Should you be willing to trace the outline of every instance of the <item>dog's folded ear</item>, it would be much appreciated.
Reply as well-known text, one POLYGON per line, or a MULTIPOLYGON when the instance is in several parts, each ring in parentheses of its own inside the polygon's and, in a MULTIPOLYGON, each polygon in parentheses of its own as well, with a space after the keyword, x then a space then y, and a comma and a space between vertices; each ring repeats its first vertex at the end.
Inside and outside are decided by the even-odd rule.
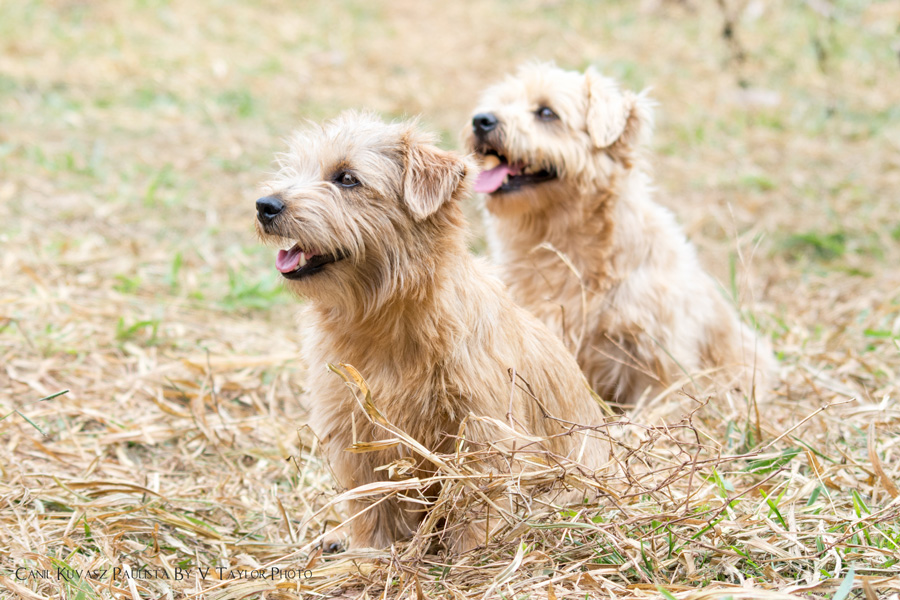
POLYGON ((406 153, 406 165, 403 188, 406 205, 415 220, 420 221, 435 213, 442 205, 452 199, 466 178, 467 165, 463 157, 453 152, 445 151, 428 144, 411 142, 406 153))
POLYGON ((585 83, 587 98, 586 127, 592 141, 597 148, 607 148, 618 142, 628 147, 635 147, 643 136, 647 135, 652 125, 651 103, 643 94, 637 95, 629 91, 621 91, 615 81, 600 74, 589 67, 585 74, 585 83))

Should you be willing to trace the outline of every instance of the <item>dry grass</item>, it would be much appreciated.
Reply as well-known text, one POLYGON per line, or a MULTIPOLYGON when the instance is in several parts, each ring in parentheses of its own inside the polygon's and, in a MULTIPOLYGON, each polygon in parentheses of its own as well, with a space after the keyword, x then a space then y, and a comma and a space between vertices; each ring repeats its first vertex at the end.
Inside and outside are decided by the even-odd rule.
MULTIPOLYGON (((293 598, 298 596, 512 598, 899 598, 900 562, 900 276, 900 109, 896 2, 577 2, 339 3, 130 1, 107 3, 49 0, 0 4, 0 418, 0 588, 20 598, 293 598), (523 60, 537 56, 578 68, 592 62, 636 88, 651 85, 660 104, 655 150, 660 199, 676 211, 710 268, 774 342, 781 364, 779 386, 755 404, 740 399, 684 397, 639 410, 608 427, 627 475, 597 482, 560 463, 529 471, 530 484, 604 488, 603 502, 554 508, 530 496, 528 481, 478 476, 461 457, 411 451, 441 464, 442 496, 418 538, 388 550, 320 557, 312 548, 326 525, 346 518, 306 420, 291 299, 281 293, 269 250, 259 248, 252 235, 254 188, 286 133, 303 118, 322 118, 348 106, 367 106, 391 115, 423 113, 453 147, 479 89, 523 60), (441 535, 435 519, 488 507, 498 530, 492 544, 465 556, 429 554, 429 535, 441 535), (282 568, 275 579, 240 579, 241 570, 282 568), (60 579, 57 568, 98 571, 60 579), (733 20, 731 42, 721 37, 724 20, 733 20), (310 570, 288 578, 288 568, 310 570)), ((428 482, 403 481, 402 470, 386 492, 412 497, 428 482)))

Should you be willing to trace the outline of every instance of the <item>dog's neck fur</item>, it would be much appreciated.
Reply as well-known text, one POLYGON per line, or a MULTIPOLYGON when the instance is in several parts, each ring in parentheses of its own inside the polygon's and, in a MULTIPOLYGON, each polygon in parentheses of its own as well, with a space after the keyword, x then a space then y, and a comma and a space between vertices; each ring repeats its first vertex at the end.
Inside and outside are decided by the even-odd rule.
POLYGON ((343 348, 347 354, 336 353, 352 364, 360 364, 374 356, 396 363, 398 367, 437 361, 459 343, 471 326, 462 318, 473 315, 439 306, 436 299, 454 297, 461 305, 465 292, 458 283, 472 276, 474 265, 466 247, 463 216, 455 205, 448 213, 435 217, 441 220, 428 236, 434 241, 426 246, 409 245, 407 260, 414 265, 403 268, 405 272, 419 272, 427 275, 394 285, 389 297, 377 304, 371 304, 372 297, 379 295, 379 290, 364 290, 338 303, 315 302, 312 308, 337 348, 343 348), (354 356, 360 348, 366 348, 366 356, 354 356))
MULTIPOLYGON (((578 272, 585 287, 593 292, 604 292, 614 286, 638 264, 622 264, 622 256, 632 256, 634 252, 622 252, 621 247, 634 241, 625 239, 616 224, 641 218, 640 207, 635 200, 649 196, 650 177, 640 168, 632 164, 626 168, 619 165, 609 173, 585 182, 570 182, 570 200, 578 204, 571 210, 560 210, 555 201, 536 211, 512 215, 496 215, 492 217, 494 233, 504 247, 497 259, 507 268, 533 268, 537 253, 545 255, 553 250, 537 248, 546 243, 567 258, 578 272)), ((559 259, 559 270, 568 268, 559 259)))

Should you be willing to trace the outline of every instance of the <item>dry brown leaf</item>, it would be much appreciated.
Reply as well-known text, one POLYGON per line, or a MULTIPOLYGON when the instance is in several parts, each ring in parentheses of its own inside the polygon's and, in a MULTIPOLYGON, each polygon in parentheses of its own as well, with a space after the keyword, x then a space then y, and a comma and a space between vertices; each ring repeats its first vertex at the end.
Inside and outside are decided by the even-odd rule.
POLYGON ((900 494, 896 485, 884 471, 877 453, 876 444, 876 434, 875 422, 869 423, 868 434, 868 453, 872 468, 886 492, 890 495, 892 499, 896 499, 900 494))

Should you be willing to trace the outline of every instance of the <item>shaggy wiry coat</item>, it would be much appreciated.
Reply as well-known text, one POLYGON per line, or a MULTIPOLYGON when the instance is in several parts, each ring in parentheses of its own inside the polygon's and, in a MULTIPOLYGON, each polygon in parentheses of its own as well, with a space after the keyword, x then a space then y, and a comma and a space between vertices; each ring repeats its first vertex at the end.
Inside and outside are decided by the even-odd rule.
MULTIPOLYGON (((264 240, 292 248, 279 254, 278 265, 292 291, 310 301, 303 316, 305 356, 310 368, 306 381, 314 431, 318 434, 339 484, 346 489, 387 478, 386 471, 375 468, 410 455, 417 462, 417 475, 429 475, 432 467, 403 445, 377 452, 355 453, 344 451, 352 444, 390 437, 366 418, 344 382, 326 369, 326 364, 351 363, 365 378, 376 404, 389 421, 435 452, 453 452, 464 420, 471 415, 495 418, 518 432, 547 438, 530 448, 576 459, 591 470, 606 466, 610 448, 597 437, 568 432, 570 421, 599 426, 605 418, 571 354, 541 322, 512 301, 502 283, 468 253, 460 199, 467 196, 475 167, 457 154, 438 149, 411 123, 386 124, 368 114, 346 113, 331 121, 296 134, 289 152, 281 157, 281 171, 263 186, 266 197, 259 200, 259 232, 264 240), (530 386, 535 398, 511 383, 511 370, 530 386)), ((383 547, 412 533, 423 516, 409 504, 390 499, 351 520, 351 546, 383 547)), ((493 444, 508 447, 517 439, 488 421, 469 418, 464 430, 468 447, 493 444)), ((484 538, 474 530, 456 535, 457 548, 466 548, 484 538)), ((371 503, 355 501, 351 513, 363 512, 371 503)))
POLYGON ((748 393, 763 382, 771 360, 768 348, 738 318, 735 310, 701 266, 695 252, 670 211, 653 201, 653 186, 638 151, 651 129, 652 105, 644 95, 621 90, 616 82, 591 70, 581 74, 545 64, 531 64, 484 92, 466 142, 470 149, 495 166, 481 175, 475 189, 486 193, 486 217, 492 252, 515 299, 544 321, 573 351, 592 386, 606 399, 628 404, 705 373, 723 385, 748 393))

